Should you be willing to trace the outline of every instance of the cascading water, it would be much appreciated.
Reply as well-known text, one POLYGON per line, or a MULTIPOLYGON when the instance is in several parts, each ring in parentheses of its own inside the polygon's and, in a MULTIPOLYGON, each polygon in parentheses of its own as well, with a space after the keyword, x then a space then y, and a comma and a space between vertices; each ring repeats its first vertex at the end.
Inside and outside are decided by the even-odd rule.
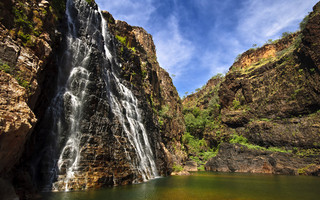
MULTIPOLYGON (((106 137, 100 136, 100 132, 108 132, 106 124, 100 127, 93 126, 94 116, 88 113, 98 112, 102 110, 90 111, 90 100, 95 99, 99 102, 106 101, 108 106, 105 106, 113 120, 119 122, 121 131, 118 136, 113 136, 124 152, 125 158, 121 158, 121 163, 129 163, 133 175, 132 182, 146 181, 157 176, 157 171, 151 146, 141 113, 138 100, 129 88, 124 85, 118 75, 119 65, 113 55, 115 50, 110 45, 114 39, 107 30, 107 23, 103 17, 101 11, 90 7, 85 0, 67 0, 66 6, 67 28, 65 36, 65 51, 59 58, 59 70, 57 95, 53 100, 46 115, 51 115, 50 136, 58 141, 51 146, 51 151, 59 156, 52 156, 53 162, 50 174, 58 172, 58 176, 51 176, 52 190, 87 189, 86 183, 90 179, 92 183, 98 175, 92 173, 91 165, 98 169, 97 165, 107 166, 107 161, 100 158, 94 150, 99 147, 99 151, 104 151, 103 145, 96 141, 94 146, 92 140, 98 139, 103 141, 106 137), (93 98, 91 92, 99 84, 100 93, 93 98), (128 141, 128 145, 122 145, 123 141, 119 141, 119 137, 126 138, 121 140, 128 141), (94 58, 101 59, 100 63, 94 65, 94 58), (81 186, 75 188, 77 184, 81 186), (90 165, 91 161, 95 163, 90 165)), ((118 169, 108 169, 113 174, 112 180, 116 184, 118 169)), ((102 124, 104 118, 100 117, 98 121, 102 124)), ((97 178, 98 182, 107 178, 97 178)))
MULTIPOLYGON (((119 119, 123 127, 125 133, 131 144, 134 148, 136 152, 138 159, 138 163, 133 163, 133 166, 138 169, 139 173, 141 174, 144 181, 157 176, 157 171, 149 142, 146 131, 142 123, 141 114, 140 115, 141 110, 138 107, 138 103, 132 92, 122 84, 113 72, 114 71, 110 70, 105 72, 105 80, 113 80, 118 87, 117 92, 120 93, 123 98, 120 102, 121 106, 120 106, 113 93, 110 91, 110 101, 112 109, 115 114, 119 119), (125 116, 123 116, 123 110, 125 110, 125 116), (126 126, 126 121, 130 123, 126 126)), ((104 41, 108 40, 108 37, 106 21, 102 18, 102 30, 104 41)), ((112 61, 112 57, 106 42, 105 42, 104 46, 106 58, 112 61)), ((106 82, 107 85, 110 85, 110 82, 106 82)), ((100 9, 99 11, 102 17, 100 9)), ((128 157, 130 160, 132 158, 128 157)))

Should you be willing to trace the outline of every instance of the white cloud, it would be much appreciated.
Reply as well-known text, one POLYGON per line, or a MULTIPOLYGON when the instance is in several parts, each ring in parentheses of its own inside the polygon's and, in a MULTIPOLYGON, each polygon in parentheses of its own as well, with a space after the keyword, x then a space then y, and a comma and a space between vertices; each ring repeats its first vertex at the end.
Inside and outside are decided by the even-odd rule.
POLYGON ((239 32, 247 42, 254 42, 259 44, 263 43, 269 39, 276 39, 280 36, 282 32, 287 31, 286 29, 295 27, 296 28, 301 20, 307 13, 318 0, 291 0, 285 1, 265 0, 261 1, 253 0, 248 0, 244 5, 243 9, 240 10, 238 14, 239 18, 239 24, 237 28, 239 32))
POLYGON ((161 66, 167 70, 171 74, 175 74, 177 79, 185 69, 186 70, 185 66, 190 60, 194 54, 194 44, 182 36, 178 26, 178 21, 175 16, 171 15, 171 16, 168 20, 167 27, 163 27, 163 29, 159 32, 154 35, 154 39, 156 44, 158 60, 161 66))
POLYGON ((123 20, 132 25, 139 26, 145 26, 149 20, 152 14, 155 10, 155 8, 153 4, 153 0, 96 0, 97 3, 102 10, 106 10, 108 11, 117 19, 123 20))

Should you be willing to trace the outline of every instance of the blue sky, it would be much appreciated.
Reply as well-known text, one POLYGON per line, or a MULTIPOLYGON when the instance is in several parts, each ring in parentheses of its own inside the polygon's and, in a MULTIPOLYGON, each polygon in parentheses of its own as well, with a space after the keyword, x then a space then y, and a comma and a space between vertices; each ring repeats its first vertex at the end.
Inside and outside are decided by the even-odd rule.
POLYGON ((278 39, 282 33, 287 31, 292 32, 298 30, 301 21, 319 0, 95 0, 102 10, 107 10, 117 19, 126 21, 131 25, 142 27, 153 36, 157 51, 157 57, 161 67, 165 69, 172 75, 173 81, 181 97, 187 92, 191 93, 205 84, 210 78, 218 73, 226 73, 237 55, 252 47, 253 43, 261 46, 269 39, 278 39))

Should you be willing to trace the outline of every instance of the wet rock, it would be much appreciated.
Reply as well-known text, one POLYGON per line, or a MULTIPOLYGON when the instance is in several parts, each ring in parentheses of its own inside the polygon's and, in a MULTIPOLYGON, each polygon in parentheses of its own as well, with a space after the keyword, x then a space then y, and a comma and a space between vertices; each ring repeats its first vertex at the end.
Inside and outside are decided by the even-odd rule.
POLYGON ((313 166, 308 168, 308 173, 311 174, 313 173, 317 175, 319 174, 319 169, 320 163, 313 163, 304 158, 295 156, 293 154, 260 150, 256 149, 250 149, 245 146, 238 144, 233 144, 223 143, 220 147, 219 152, 217 156, 210 159, 205 165, 205 169, 209 171, 230 172, 258 173, 275 174, 298 175, 302 169, 311 164, 313 166))

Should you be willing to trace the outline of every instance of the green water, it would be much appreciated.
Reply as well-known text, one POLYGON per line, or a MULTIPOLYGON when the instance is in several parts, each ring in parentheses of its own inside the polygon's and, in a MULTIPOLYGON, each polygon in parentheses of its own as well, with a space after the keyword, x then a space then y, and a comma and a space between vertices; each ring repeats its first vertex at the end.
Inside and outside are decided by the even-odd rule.
POLYGON ((81 192, 49 193, 42 193, 43 197, 48 200, 124 200, 143 200, 147 199, 154 200, 187 200, 199 199, 222 200, 299 200, 320 200, 320 177, 294 176, 266 175, 262 175, 231 173, 198 172, 190 176, 173 176, 164 178, 160 178, 144 183, 126 186, 116 187, 90 191, 81 192))

